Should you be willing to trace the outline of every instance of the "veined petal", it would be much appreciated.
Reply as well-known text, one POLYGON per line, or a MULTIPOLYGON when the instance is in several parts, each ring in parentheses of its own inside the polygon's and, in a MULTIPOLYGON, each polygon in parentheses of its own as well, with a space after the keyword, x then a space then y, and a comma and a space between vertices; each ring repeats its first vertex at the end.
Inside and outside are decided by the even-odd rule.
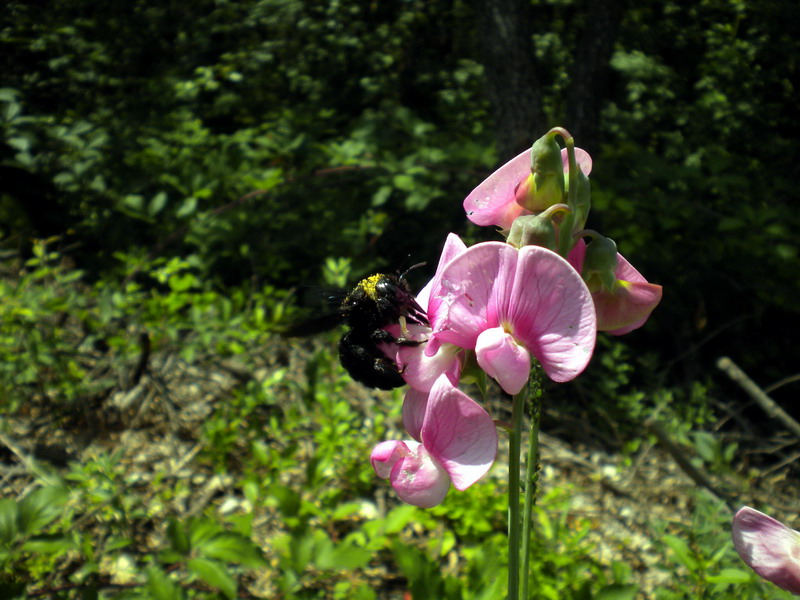
POLYGON ((442 502, 447 493, 450 483, 450 478, 447 472, 423 445, 413 442, 405 442, 409 453, 402 457, 394 463, 389 477, 391 484, 402 501, 423 508, 429 508, 437 505, 442 502))
POLYGON ((450 232, 447 237, 440 256, 435 275, 425 286, 420 292, 416 299, 418 303, 422 308, 427 310, 429 302, 430 293, 432 288, 436 283, 440 277, 442 271, 448 262, 465 251, 467 247, 458 235, 450 232))
POLYGON ((429 395, 425 418, 421 433, 424 446, 437 460, 448 473, 456 489, 464 490, 481 478, 489 469, 493 463, 497 452, 497 432, 493 421, 484 408, 458 389, 443 374, 435 383, 429 395))
POLYGON ((502 242, 486 242, 472 246, 449 262, 443 270, 437 284, 432 290, 428 313, 433 332, 425 353, 431 356, 443 342, 448 342, 467 349, 474 348, 477 337, 484 328, 498 326, 496 298, 498 291, 513 284, 513 266, 516 261, 516 249, 502 242))
POLYGON ((471 247, 448 262, 432 290, 428 310, 428 316, 433 332, 424 353, 430 356, 436 352, 441 344, 446 342, 468 349, 474 348, 478 334, 486 328, 490 318, 488 312, 494 292, 494 283, 500 268, 500 259, 503 248, 515 249, 501 242, 485 242, 471 247))
POLYGON ((531 173, 531 149, 528 149, 500 167, 472 191, 465 199, 463 205, 468 218, 474 223, 481 226, 495 225, 505 229, 509 229, 514 219, 525 211, 516 201, 515 192, 518 184, 531 173))
POLYGON ((417 390, 413 388, 409 388, 406 393, 404 400, 402 411, 403 424, 409 435, 415 440, 421 442, 421 431, 426 411, 428 400, 428 393, 417 390))
POLYGON ((514 286, 508 298, 504 314, 499 319, 511 325, 511 332, 515 339, 522 344, 540 361, 545 372, 553 381, 562 382, 571 380, 583 371, 591 358, 596 338, 596 316, 590 292, 576 270, 564 259, 550 250, 536 246, 525 246, 520 249, 514 280, 514 286))
POLYGON ((531 366, 530 355, 524 347, 516 343, 513 337, 500 327, 484 330, 478 337, 475 350, 478 364, 487 374, 496 379, 504 391, 512 395, 519 393, 526 384, 530 374, 531 366))
POLYGON ((745 563, 758 573, 761 577, 794 594, 800 594, 800 532, 791 529, 773 518, 750 507, 745 506, 738 511, 733 519, 732 534, 735 549, 745 563))

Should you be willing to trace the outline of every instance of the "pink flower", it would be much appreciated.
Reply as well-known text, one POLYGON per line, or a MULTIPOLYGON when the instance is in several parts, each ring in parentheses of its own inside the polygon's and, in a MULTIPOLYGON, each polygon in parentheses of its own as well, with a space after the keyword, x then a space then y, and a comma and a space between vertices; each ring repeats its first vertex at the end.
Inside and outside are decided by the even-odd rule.
MULTIPOLYGON (((591 274, 583 273, 591 292, 597 315, 597 327, 599 331, 605 331, 613 335, 623 335, 640 327, 648 320, 651 313, 661 300, 662 294, 662 286, 648 282, 620 253, 616 254, 617 265, 614 274, 615 282, 610 290, 602 284, 598 278, 593 278, 591 274)), ((586 246, 584 240, 579 240, 573 248, 568 258, 578 272, 582 272, 586 246)))
MULTIPOLYGON (((530 183, 528 179, 531 174, 531 149, 528 149, 499 168, 471 192, 464 201, 463 205, 469 219, 477 225, 484 226, 495 225, 504 230, 508 230, 516 217, 525 214, 532 214, 516 200, 522 200, 530 183)), ((588 176, 592 167, 592 160, 587 152, 579 148, 575 148, 576 160, 582 172, 588 176)), ((568 173, 567 151, 562 149, 562 160, 565 173, 568 173)))
POLYGON ((550 378, 558 382, 570 381, 586 368, 593 351, 596 333, 595 311, 589 291, 577 271, 565 260, 550 250, 537 246, 524 246, 521 250, 501 242, 485 242, 469 248, 446 263, 431 287, 428 316, 433 331, 424 350, 427 356, 435 356, 443 343, 474 350, 480 367, 495 378, 507 393, 518 394, 527 380, 530 369, 530 354, 537 358, 550 378))
POLYGON ((403 408, 404 422, 415 441, 385 441, 374 448, 369 459, 378 477, 388 478, 401 500, 416 506, 427 508, 440 504, 448 492, 451 481, 456 489, 465 490, 481 478, 493 464, 497 449, 497 432, 492 419, 482 407, 454 386, 445 374, 435 381, 429 395, 410 389, 403 408))
POLYGON ((773 583, 782 589, 800 596, 800 532, 793 530, 771 517, 752 508, 745 506, 738 511, 734 517, 732 529, 732 537, 736 551, 748 566, 752 568, 759 576, 773 583))

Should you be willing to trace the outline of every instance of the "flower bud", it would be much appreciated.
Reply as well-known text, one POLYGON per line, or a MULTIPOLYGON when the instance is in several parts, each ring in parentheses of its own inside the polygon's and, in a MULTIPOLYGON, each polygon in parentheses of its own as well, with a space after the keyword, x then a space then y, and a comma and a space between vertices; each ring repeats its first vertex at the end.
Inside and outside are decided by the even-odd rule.
POLYGON ((610 238, 595 234, 591 242, 587 245, 585 258, 583 264, 583 277, 593 292, 597 281, 609 291, 613 289, 616 278, 615 273, 617 266, 617 250, 616 243, 610 238))
POLYGON ((533 144, 531 154, 531 175, 519 185, 515 194, 517 203, 533 213, 541 212, 554 204, 562 202, 565 187, 563 175, 564 171, 560 148, 555 139, 556 134, 548 133, 533 144))
POLYGON ((512 224, 510 232, 507 239, 508 243, 517 248, 520 248, 526 245, 533 245, 542 246, 554 251, 556 246, 555 229, 549 214, 543 212, 537 215, 524 215, 516 218, 512 224))

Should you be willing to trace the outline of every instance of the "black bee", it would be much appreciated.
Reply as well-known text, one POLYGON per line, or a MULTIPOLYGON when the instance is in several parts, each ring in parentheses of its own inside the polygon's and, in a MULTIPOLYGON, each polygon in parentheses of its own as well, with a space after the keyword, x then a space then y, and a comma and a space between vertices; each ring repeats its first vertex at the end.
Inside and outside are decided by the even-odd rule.
POLYGON ((386 356, 377 345, 381 343, 392 343, 404 345, 415 345, 420 343, 403 337, 397 338, 383 328, 389 325, 400 324, 404 333, 408 322, 429 326, 425 312, 418 304, 405 278, 407 271, 401 275, 385 274, 376 274, 361 280, 352 291, 348 293, 335 313, 292 328, 289 335, 301 335, 333 326, 343 322, 349 329, 340 340, 338 348, 341 363, 353 379, 368 387, 388 390, 406 385, 394 361, 386 356))

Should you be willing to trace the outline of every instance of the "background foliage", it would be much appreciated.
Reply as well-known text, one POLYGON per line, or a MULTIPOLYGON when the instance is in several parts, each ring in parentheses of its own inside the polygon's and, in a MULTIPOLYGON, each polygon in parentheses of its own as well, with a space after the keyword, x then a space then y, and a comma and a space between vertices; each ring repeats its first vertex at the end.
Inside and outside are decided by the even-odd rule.
MULTIPOLYGON (((487 532, 502 531, 502 506, 482 517, 478 504, 463 511, 476 530, 453 533, 445 516, 395 508, 340 537, 342 525, 376 486, 361 453, 335 446, 337 439, 368 448, 384 431, 343 398, 344 386, 326 348, 311 353, 305 373, 284 373, 260 356, 277 352, 273 332, 307 302, 304 285, 349 285, 366 273, 426 261, 430 272, 448 230, 474 242, 494 235, 468 225, 460 201, 484 176, 555 124, 563 124, 594 157, 592 226, 616 239, 622 251, 648 279, 664 285, 664 300, 646 327, 622 339, 602 338, 592 365, 579 382, 553 391, 549 423, 569 438, 575 418, 606 424, 592 433, 605 446, 633 453, 641 442, 642 421, 655 415, 681 440, 697 446, 718 470, 736 458, 761 467, 765 459, 744 455, 726 437, 713 443, 694 434, 732 432, 735 424, 768 438, 772 429, 712 367, 724 352, 765 385, 791 375, 798 361, 792 333, 798 322, 797 163, 800 6, 791 0, 595 1, 449 0, 401 2, 269 0, 86 2, 79 0, 10 1, 0 17, 0 410, 9 436, 18 420, 32 419, 41 432, 83 428, 99 439, 130 422, 110 399, 152 383, 165 355, 202 370, 236 361, 235 397, 188 437, 201 445, 200 467, 230 474, 256 516, 263 509, 288 523, 268 555, 282 575, 279 597, 371 597, 370 575, 334 577, 338 592, 324 585, 331 572, 365 569, 377 555, 397 565, 410 590, 439 588, 441 598, 462 597, 472 588, 492 597, 491 579, 475 567, 441 576, 440 561, 455 538, 469 564, 488 567, 496 561, 487 532), (415 521, 443 533, 442 547, 402 545, 393 536, 415 521), (302 491, 279 478, 313 455, 302 491), (291 388, 307 412, 278 399, 291 388), (308 494, 325 489, 321 502, 308 504, 308 494), (324 415, 310 418, 310 403, 320 403, 324 415), (310 438, 319 454, 297 451, 310 438)), ((265 563, 246 518, 228 519, 165 510, 174 492, 165 483, 148 490, 127 487, 123 455, 77 455, 54 471, 31 461, 28 474, 45 486, 3 499, 0 532, 4 584, 22 596, 39 580, 66 598, 73 593, 162 598, 215 593, 232 598, 265 563), (107 588, 108 564, 129 561, 134 584, 107 588), (155 543, 132 534, 143 522, 156 528, 155 543)), ((565 592, 557 563, 540 562, 542 597, 628 597, 632 578, 623 565, 600 568, 580 543, 579 528, 543 541, 542 556, 565 554, 589 583, 565 592)), ((661 537, 682 566, 670 597, 720 597, 741 574, 715 573, 709 565, 737 564, 709 549, 724 543, 702 528, 686 550, 675 537, 661 537)), ((796 416, 789 385, 773 393, 796 416)))

